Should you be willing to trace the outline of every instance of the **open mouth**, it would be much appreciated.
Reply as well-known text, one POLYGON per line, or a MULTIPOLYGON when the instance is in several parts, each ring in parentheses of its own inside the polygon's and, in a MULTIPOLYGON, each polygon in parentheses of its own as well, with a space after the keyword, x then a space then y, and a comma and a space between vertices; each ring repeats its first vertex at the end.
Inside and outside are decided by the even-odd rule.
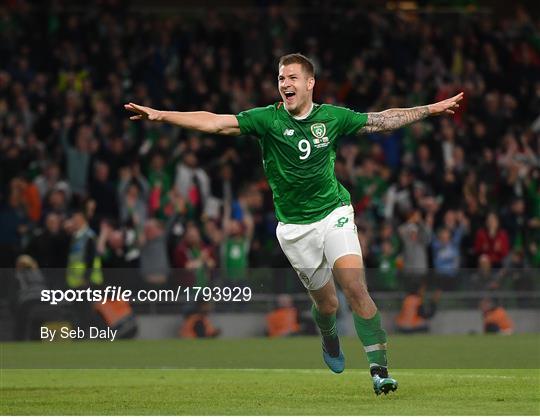
POLYGON ((292 91, 285 91, 284 94, 287 100, 291 100, 295 97, 296 93, 292 91))

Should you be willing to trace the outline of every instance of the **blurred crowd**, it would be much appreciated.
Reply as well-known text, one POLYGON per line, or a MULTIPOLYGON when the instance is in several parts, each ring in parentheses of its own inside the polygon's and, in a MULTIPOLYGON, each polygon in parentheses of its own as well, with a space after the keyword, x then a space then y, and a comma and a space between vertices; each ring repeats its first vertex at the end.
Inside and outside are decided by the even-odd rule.
MULTIPOLYGON (((277 244, 271 192, 263 176, 258 145, 254 139, 202 135, 162 124, 130 121, 122 104, 132 102, 168 110, 204 110, 229 114, 278 101, 276 63, 280 55, 300 50, 316 63, 316 102, 331 103, 366 112, 425 104, 464 91, 466 95, 460 112, 451 118, 432 118, 393 132, 343 138, 337 154, 336 174, 352 195, 359 235, 372 290, 400 290, 419 277, 429 275, 442 289, 503 289, 526 290, 538 288, 538 278, 526 267, 540 269, 540 20, 517 6, 510 15, 388 13, 316 2, 298 10, 276 5, 248 9, 144 15, 130 11, 128 2, 104 1, 71 12, 68 2, 13 1, 0 6, 0 266, 13 267, 20 254, 32 255, 41 268, 67 267, 75 241, 86 230, 95 250, 87 260, 99 257, 107 281, 107 267, 138 270, 125 279, 160 287, 172 282, 203 285, 224 279, 246 284, 248 268, 289 266, 277 244), (182 277, 175 277, 176 270, 183 269, 182 277)), ((66 285, 65 278, 57 277, 54 286, 66 285)))

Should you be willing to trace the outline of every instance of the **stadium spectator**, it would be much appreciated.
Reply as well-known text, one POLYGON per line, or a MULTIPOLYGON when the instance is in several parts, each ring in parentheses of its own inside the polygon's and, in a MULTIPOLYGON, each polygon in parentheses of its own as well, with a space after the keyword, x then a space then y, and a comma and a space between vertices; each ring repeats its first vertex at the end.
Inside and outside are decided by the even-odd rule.
POLYGON ((170 270, 170 266, 167 254, 166 235, 161 222, 155 219, 149 219, 144 226, 144 233, 140 239, 141 243, 140 252, 140 265, 142 278, 146 284, 153 286, 162 286, 166 284, 170 270))
POLYGON ((16 187, 14 182, 12 181, 9 188, 7 201, 0 207, 0 258, 2 265, 8 267, 13 265, 18 254, 20 253, 22 244, 22 238, 26 232, 29 226, 29 221, 20 189, 16 187))
POLYGON ((82 125, 76 129, 74 124, 74 120, 72 116, 67 116, 64 120, 63 127, 60 138, 66 158, 66 166, 67 178, 72 191, 78 199, 79 204, 86 195, 86 190, 90 165, 92 148, 92 141, 95 141, 90 125, 82 125), (75 129, 76 130, 74 145, 71 144, 70 137, 75 129))
POLYGON ((98 223, 103 219, 118 219, 118 209, 117 192, 114 184, 110 179, 110 170, 108 165, 104 162, 100 161, 96 161, 94 165, 94 171, 93 175, 90 179, 89 188, 89 195, 96 203, 96 209, 95 213, 96 219, 96 223, 98 223))
POLYGON ((120 204, 120 221, 122 225, 129 225, 139 229, 143 227, 147 217, 147 206, 148 184, 146 180, 140 172, 138 163, 130 167, 123 167, 120 171, 120 179, 118 185, 118 200, 120 204))
POLYGON ((199 215, 203 213, 206 204, 210 195, 210 181, 208 175, 203 169, 198 166, 198 160, 195 152, 187 152, 183 157, 182 161, 178 165, 176 171, 175 186, 180 194, 185 197, 199 215))
POLYGON ((508 255, 510 247, 509 246, 508 234, 505 230, 499 227, 499 218, 493 211, 487 215, 485 228, 482 228, 477 231, 474 246, 476 254, 479 255, 485 254, 489 257, 490 261, 494 267, 500 267, 504 258, 508 255))
POLYGON ((494 333, 506 335, 511 335, 514 331, 514 326, 513 322, 504 308, 498 304, 491 298, 487 297, 480 301, 480 307, 483 317, 483 325, 485 333, 494 333))
POLYGON ((189 217, 189 207, 183 196, 174 188, 172 188, 169 193, 167 204, 161 213, 165 215, 167 219, 167 224, 166 228, 167 234, 167 249, 170 261, 174 259, 174 250, 183 237, 186 229, 186 223, 189 217))
POLYGON ((41 325, 42 319, 36 309, 40 305, 41 291, 48 288, 46 281, 40 270, 36 261, 31 257, 27 255, 21 255, 16 259, 15 277, 10 288, 11 305, 15 314, 14 339, 17 340, 27 340, 25 339, 39 340, 39 326, 41 325))
POLYGON ((231 284, 246 284, 248 276, 248 256, 254 230, 254 223, 253 218, 249 212, 245 210, 242 221, 231 218, 231 206, 225 206, 223 222, 223 237, 220 244, 221 261, 220 264, 221 272, 231 284))
POLYGON ((433 296, 431 301, 425 302, 426 283, 422 283, 413 285, 402 303, 401 310, 395 319, 396 329, 398 332, 410 334, 411 333, 420 333, 429 332, 429 320, 435 315, 439 299, 442 291, 437 290, 433 296))
POLYGON ((277 307, 266 316, 267 334, 270 337, 283 337, 296 335, 300 330, 300 325, 298 319, 299 312, 294 306, 292 297, 290 295, 282 294, 277 296, 277 307))
POLYGON ((116 338, 121 339, 133 338, 136 334, 138 330, 135 314, 133 312, 132 308, 128 302, 120 300, 108 300, 104 303, 99 303, 94 306, 96 311, 100 316, 107 327, 115 332, 116 338))
POLYGON ((166 220, 167 216, 163 212, 164 207, 168 202, 168 191, 170 191, 172 186, 171 178, 165 166, 165 158, 160 152, 155 152, 150 159, 150 167, 148 171, 149 195, 149 211, 151 216, 159 216, 162 220, 166 220))
POLYGON ((140 250, 139 243, 135 235, 134 231, 127 229, 116 229, 107 221, 102 221, 100 225, 100 231, 97 242, 97 251, 101 258, 102 262, 105 284, 110 285, 122 286, 125 289, 137 289, 143 286, 137 273, 139 272, 140 250))
POLYGON ((472 195, 466 198, 464 216, 467 221, 469 233, 464 237, 462 245, 464 256, 463 266, 470 267, 476 267, 478 257, 475 251, 474 244, 476 231, 478 231, 482 226, 484 222, 485 216, 481 210, 479 205, 478 198, 472 195))
MULTIPOLYGON (((71 236, 69 247, 67 266, 65 273, 66 284, 69 289, 83 289, 89 287, 98 287, 102 285, 104 281, 100 255, 97 251, 97 238, 94 232, 89 226, 87 215, 84 209, 77 208, 73 213, 71 217, 65 225, 71 236)), ((84 300, 72 305, 76 325, 84 330, 87 337, 89 327, 96 323, 96 316, 94 312, 90 301, 84 300)))
POLYGON ((460 211, 459 221, 455 221, 457 217, 452 210, 445 213, 445 224, 438 232, 432 241, 433 261, 434 268, 439 280, 438 285, 444 290, 454 290, 460 287, 461 276, 459 275, 460 259, 461 261, 460 250, 461 241, 466 231, 463 214, 460 211))
POLYGON ((61 178, 61 173, 60 168, 58 164, 54 162, 49 162, 47 166, 43 169, 43 173, 38 175, 34 180, 34 182, 38 189, 42 200, 44 200, 49 193, 56 189, 64 190, 68 197, 70 196, 70 190, 69 183, 61 178))
POLYGON ((501 218, 501 222, 508 234, 510 248, 515 249, 522 249, 528 241, 528 230, 526 210, 524 199, 515 197, 512 201, 509 208, 503 211, 501 218))
POLYGON ((211 177, 211 193, 213 197, 220 199, 224 207, 230 206, 234 198, 237 194, 237 182, 234 175, 233 166, 227 162, 223 162, 219 168, 219 174, 211 177))
POLYGON ((385 197, 385 217, 388 221, 394 218, 399 219, 406 219, 407 216, 413 208, 413 191, 412 187, 413 183, 413 177, 408 169, 403 169, 400 173, 397 182, 389 187, 385 197))
POLYGON ((58 215, 62 220, 66 220, 70 217, 71 213, 69 202, 66 192, 62 185, 57 185, 48 195, 45 202, 43 210, 43 217, 45 220, 49 213, 54 213, 58 215))
POLYGON ((433 219, 431 215, 427 216, 426 221, 423 220, 419 210, 416 210, 411 213, 407 222, 399 226, 398 232, 402 242, 403 254, 404 272, 408 277, 408 285, 415 283, 422 279, 428 271, 428 254, 427 250, 432 238, 432 232, 433 219))
POLYGON ((124 139, 118 136, 112 136, 113 132, 109 135, 103 137, 99 150, 95 157, 108 165, 110 173, 110 178, 113 182, 118 180, 123 167, 128 167, 137 158, 133 156, 134 150, 130 148, 124 139))
POLYGON ((373 250, 374 254, 380 254, 382 249, 381 244, 386 241, 390 241, 392 248, 392 252, 398 254, 401 248, 401 244, 400 239, 396 233, 392 223, 389 222, 382 223, 378 232, 378 236, 377 240, 373 245, 373 250))
POLYGON ((173 264, 175 268, 182 269, 180 280, 182 285, 187 286, 208 286, 210 278, 210 271, 215 268, 216 264, 213 249, 203 243, 200 232, 197 226, 192 222, 187 224, 184 238, 179 242, 174 251, 173 257, 173 264))
POLYGON ((35 223, 41 220, 42 206, 38 188, 27 178, 23 176, 19 176, 12 180, 12 187, 16 187, 18 189, 22 199, 22 205, 25 209, 27 215, 30 222, 35 223))
POLYGON ((67 264, 68 253, 69 249, 70 237, 63 228, 61 217, 57 213, 52 212, 47 215, 44 228, 39 228, 34 230, 26 248, 27 254, 34 258, 42 268, 46 268, 45 275, 49 285, 52 288, 65 288, 65 278, 62 273, 67 264))
MULTIPOLYGON (((354 182, 354 188, 350 185, 349 189, 353 189, 353 200, 358 202, 354 207, 360 212, 371 208, 375 213, 365 215, 370 216, 379 216, 384 206, 383 202, 383 198, 389 186, 381 169, 375 161, 370 158, 366 158, 358 170, 354 182)), ((354 153, 349 154, 354 157, 354 153)))
POLYGON ((213 325, 209 318, 209 314, 212 309, 212 305, 208 302, 197 302, 195 309, 191 312, 187 314, 179 331, 179 337, 190 339, 195 338, 214 338, 220 335, 221 331, 213 325))
POLYGON ((382 241, 381 247, 381 251, 378 257, 378 262, 376 280, 371 287, 374 290, 398 290, 400 286, 398 275, 399 268, 402 267, 402 260, 395 251, 390 240, 382 241))
POLYGON ((431 155, 431 151, 426 143, 421 143, 416 151, 416 158, 415 165, 413 171, 417 179, 425 183, 429 184, 436 173, 436 165, 431 155))
POLYGON ((247 183, 239 192, 238 198, 232 202, 231 218, 238 221, 243 222, 244 218, 250 214, 253 211, 261 207, 262 205, 262 197, 261 193, 256 184, 252 183, 247 183))
POLYGON ((83 288, 89 285, 100 286, 103 282, 103 277, 101 269, 101 259, 96 249, 97 239, 95 233, 90 228, 88 224, 87 216, 83 209, 76 209, 66 226, 71 233, 71 238, 69 250, 66 277, 67 286, 72 289, 83 288))

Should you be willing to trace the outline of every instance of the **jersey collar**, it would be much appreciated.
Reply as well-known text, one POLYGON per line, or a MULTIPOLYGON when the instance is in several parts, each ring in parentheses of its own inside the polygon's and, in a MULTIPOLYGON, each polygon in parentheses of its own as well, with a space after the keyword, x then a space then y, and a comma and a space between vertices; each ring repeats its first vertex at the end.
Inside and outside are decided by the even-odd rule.
POLYGON ((316 105, 312 102, 311 106, 309 110, 306 114, 301 116, 297 116, 291 115, 284 105, 283 107, 285 110, 293 119, 298 120, 304 120, 308 118, 311 114, 315 106, 316 105))

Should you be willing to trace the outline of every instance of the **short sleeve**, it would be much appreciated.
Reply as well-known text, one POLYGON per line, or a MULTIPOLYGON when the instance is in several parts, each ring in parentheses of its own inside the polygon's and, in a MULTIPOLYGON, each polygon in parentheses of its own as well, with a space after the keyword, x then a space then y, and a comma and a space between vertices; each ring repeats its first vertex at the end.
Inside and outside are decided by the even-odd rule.
POLYGON ((366 125, 367 121, 367 114, 365 113, 356 112, 350 109, 342 107, 333 106, 333 111, 340 121, 341 131, 341 135, 349 135, 356 134, 360 129, 366 125))
POLYGON ((240 130, 242 135, 251 135, 262 138, 269 128, 272 118, 274 106, 263 107, 255 108, 241 112, 236 116, 240 130))

